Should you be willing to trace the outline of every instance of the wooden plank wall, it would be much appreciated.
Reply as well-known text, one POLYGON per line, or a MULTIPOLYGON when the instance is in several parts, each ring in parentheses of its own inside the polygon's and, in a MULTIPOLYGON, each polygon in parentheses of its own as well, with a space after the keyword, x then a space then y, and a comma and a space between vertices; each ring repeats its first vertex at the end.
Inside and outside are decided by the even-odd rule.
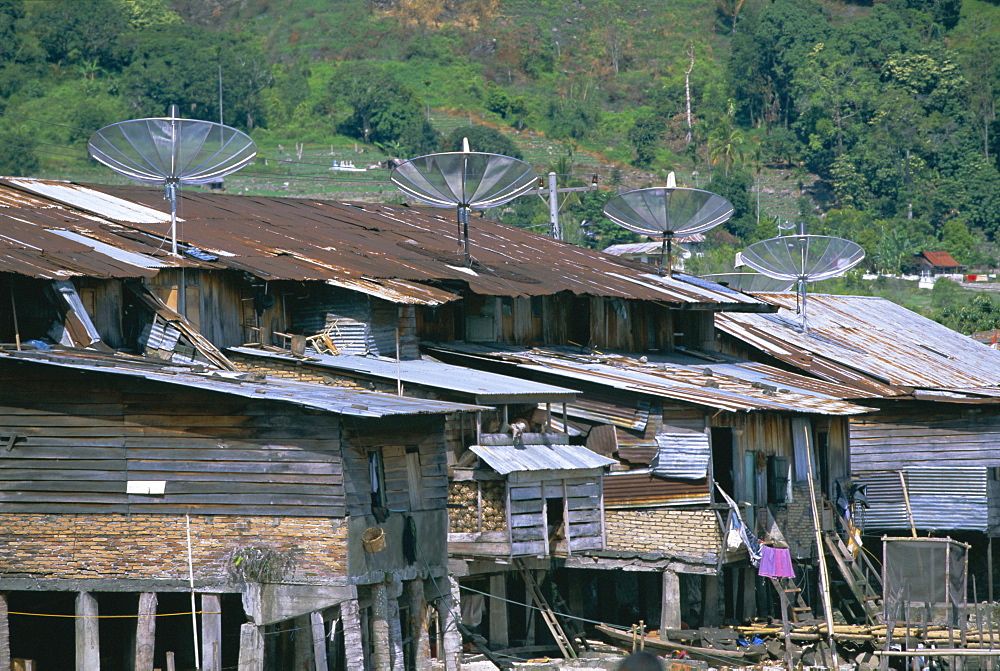
MULTIPOLYGON (((220 348, 240 345, 248 341, 242 325, 245 305, 243 299, 251 297, 249 289, 238 274, 226 271, 189 270, 184 273, 187 286, 188 316, 207 339, 220 348)), ((284 330, 283 293, 273 283, 268 291, 276 296, 275 307, 265 313, 261 318, 271 321, 272 330, 284 330)), ((166 301, 163 290, 172 286, 180 286, 181 274, 179 270, 163 269, 148 283, 155 288, 159 288, 158 295, 166 301)))
POLYGON ((246 399, 119 376, 79 372, 40 365, 5 361, 0 364, 0 384, 6 391, 0 411, 0 432, 25 435, 11 450, 0 452, 0 511, 40 513, 177 513, 318 516, 344 516, 345 508, 338 415, 307 412, 293 405, 246 399), (166 481, 164 495, 126 495, 127 480, 166 481))
POLYGON ((381 449, 384 468, 387 508, 397 511, 432 510, 445 509, 448 495, 447 463, 443 416, 404 416, 375 422, 367 419, 345 418, 343 433, 346 499, 349 516, 371 514, 371 483, 369 471, 368 452, 381 449), (411 496, 410 482, 418 479, 420 491, 411 496), (417 459, 407 458, 408 452, 417 454, 417 459), (419 466, 419 475, 414 471, 419 466))
POLYGON ((874 414, 855 417, 850 420, 851 467, 856 471, 879 470, 893 470, 916 466, 973 466, 1000 467, 1000 408, 992 405, 973 406, 962 404, 899 402, 895 407, 874 414))
POLYGON ((602 521, 600 515, 600 483, 595 477, 569 477, 564 479, 547 479, 535 482, 509 483, 510 503, 511 551, 513 555, 550 554, 545 544, 546 526, 545 499, 565 500, 571 551, 603 548, 602 521))

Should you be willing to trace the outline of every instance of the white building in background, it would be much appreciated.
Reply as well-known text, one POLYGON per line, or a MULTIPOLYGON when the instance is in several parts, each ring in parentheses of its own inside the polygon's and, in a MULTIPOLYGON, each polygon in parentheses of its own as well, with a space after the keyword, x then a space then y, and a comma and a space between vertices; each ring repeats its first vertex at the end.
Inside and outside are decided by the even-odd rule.
MULTIPOLYGON (((630 243, 613 245, 603 249, 605 253, 657 266, 660 261, 662 246, 662 241, 646 241, 648 242, 630 243)), ((673 241, 674 257, 673 267, 677 270, 684 270, 684 261, 694 256, 700 256, 702 252, 698 251, 700 246, 706 239, 702 233, 696 233, 691 235, 675 237, 673 241)))

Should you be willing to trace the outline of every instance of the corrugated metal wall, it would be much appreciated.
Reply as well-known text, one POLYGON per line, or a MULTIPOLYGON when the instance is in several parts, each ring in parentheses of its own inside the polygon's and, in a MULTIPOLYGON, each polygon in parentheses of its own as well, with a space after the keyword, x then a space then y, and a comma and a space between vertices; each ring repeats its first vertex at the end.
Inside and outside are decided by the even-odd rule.
MULTIPOLYGON (((989 523, 988 488, 988 469, 976 467, 953 467, 935 468, 907 468, 904 472, 915 527, 922 530, 965 530, 986 531, 989 523)), ((868 509, 865 513, 865 530, 905 529, 910 527, 899 471, 874 471, 864 473, 857 477, 858 482, 867 486, 868 509)))

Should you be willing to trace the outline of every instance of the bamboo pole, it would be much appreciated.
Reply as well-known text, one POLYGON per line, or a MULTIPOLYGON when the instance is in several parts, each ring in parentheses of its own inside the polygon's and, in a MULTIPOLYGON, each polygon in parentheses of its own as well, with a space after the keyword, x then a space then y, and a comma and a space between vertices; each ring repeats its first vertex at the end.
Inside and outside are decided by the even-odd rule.
POLYGON ((816 495, 813 474, 812 442, 810 433, 807 429, 805 434, 807 465, 807 478, 815 536, 817 547, 820 572, 820 588, 827 628, 826 634, 833 654, 834 667, 840 667, 834 639, 834 628, 831 599, 829 587, 829 578, 825 555, 819 514, 817 506, 816 495))
POLYGON ((917 538, 917 533, 915 527, 908 490, 908 488, 904 472, 901 469, 898 473, 900 480, 906 509, 907 513, 907 517, 911 530, 912 537, 917 538))

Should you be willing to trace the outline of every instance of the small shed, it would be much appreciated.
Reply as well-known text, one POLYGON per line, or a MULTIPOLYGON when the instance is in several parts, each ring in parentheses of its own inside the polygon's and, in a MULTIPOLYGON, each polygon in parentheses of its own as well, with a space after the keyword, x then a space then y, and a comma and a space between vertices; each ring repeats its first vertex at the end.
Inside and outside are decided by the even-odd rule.
POLYGON ((519 441, 506 434, 482 434, 482 444, 469 447, 476 463, 454 468, 449 505, 451 516, 449 547, 453 555, 526 556, 566 555, 585 550, 602 549, 604 545, 602 479, 605 468, 617 462, 579 445, 569 445, 567 434, 527 434, 519 441))

